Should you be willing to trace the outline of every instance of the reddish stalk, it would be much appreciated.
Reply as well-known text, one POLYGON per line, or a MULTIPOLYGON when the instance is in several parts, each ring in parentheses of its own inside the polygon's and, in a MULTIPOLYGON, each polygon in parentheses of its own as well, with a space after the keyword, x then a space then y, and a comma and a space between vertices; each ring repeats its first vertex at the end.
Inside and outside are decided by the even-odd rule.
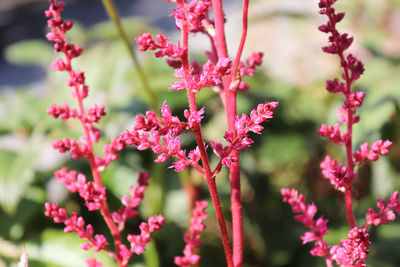
MULTIPOLYGON (((233 262, 235 267, 239 267, 242 266, 243 260, 243 222, 242 213, 241 192, 240 169, 240 160, 238 151, 235 151, 231 154, 237 158, 237 162, 232 163, 230 170, 231 198, 232 223, 233 237, 233 262)), ((240 77, 237 77, 237 72, 247 33, 248 10, 249 0, 243 0, 242 23, 242 33, 240 43, 232 67, 231 76, 225 76, 223 79, 223 89, 220 95, 223 100, 228 124, 228 130, 236 134, 235 125, 235 118, 237 114, 236 107, 236 101, 237 87, 239 83, 240 77)), ((212 0, 216 34, 214 39, 217 52, 219 58, 224 57, 228 57, 224 28, 224 16, 221 0, 212 0)))
POLYGON ((240 42, 237 53, 235 57, 234 62, 232 68, 232 74, 233 78, 235 78, 238 68, 240 61, 241 55, 243 51, 244 45, 246 40, 248 24, 248 12, 249 0, 243 0, 242 20, 242 33, 240 42))
MULTIPOLYGON (((228 267, 233 267, 232 255, 229 238, 219 198, 218 192, 213 174, 210 168, 209 161, 203 139, 201 129, 199 123, 196 124, 193 130, 198 145, 203 166, 204 170, 205 178, 208 186, 215 210, 219 226, 224 249, 228 267)), ((187 51, 188 43, 188 36, 189 32, 186 23, 183 23, 182 28, 182 45, 186 49, 184 53, 181 58, 183 68, 185 73, 185 77, 188 77, 190 75, 189 68, 188 49, 187 51)), ((188 96, 190 112, 196 112, 197 110, 196 100, 195 93, 191 91, 185 78, 185 80, 188 96)), ((183 3, 182 0, 177 0, 178 7, 183 7, 183 3)))
MULTIPOLYGON (((347 134, 348 138, 345 145, 346 149, 347 169, 347 177, 349 177, 349 183, 345 190, 345 205, 347 217, 350 227, 352 228, 356 225, 352 208, 352 194, 351 189, 353 180, 354 172, 354 166, 352 144, 352 137, 353 115, 353 110, 349 109, 347 112, 347 134)), ((352 82, 349 75, 349 70, 347 64, 343 66, 344 77, 346 83, 346 87, 345 96, 347 101, 349 101, 349 97, 350 95, 352 82)), ((341 62, 346 62, 342 51, 339 55, 341 62)))

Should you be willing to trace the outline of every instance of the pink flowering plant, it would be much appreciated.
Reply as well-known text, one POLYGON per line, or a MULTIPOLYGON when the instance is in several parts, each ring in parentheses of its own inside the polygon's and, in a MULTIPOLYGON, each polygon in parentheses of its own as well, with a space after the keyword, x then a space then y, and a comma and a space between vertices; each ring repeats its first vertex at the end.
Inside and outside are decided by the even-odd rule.
POLYGON ((353 198, 352 190, 354 181, 357 177, 357 167, 368 161, 377 161, 379 157, 388 154, 392 141, 379 139, 371 144, 363 143, 357 150, 353 151, 353 126, 360 121, 360 116, 356 115, 356 110, 362 106, 365 93, 354 88, 354 84, 364 72, 364 64, 352 54, 347 52, 354 39, 346 33, 340 33, 336 26, 345 16, 345 12, 337 12, 333 6, 337 0, 321 0, 319 3, 320 13, 328 18, 327 23, 320 25, 318 30, 329 35, 329 44, 321 49, 326 53, 336 55, 339 59, 341 70, 341 79, 335 78, 326 82, 326 90, 331 93, 344 96, 344 103, 339 109, 338 121, 345 127, 341 128, 340 124, 331 125, 322 124, 318 134, 332 142, 345 148, 346 154, 346 164, 344 165, 327 155, 320 165, 323 177, 328 180, 334 188, 344 194, 344 201, 349 228, 347 239, 343 239, 336 245, 329 245, 323 238, 328 233, 327 220, 322 215, 317 219, 313 218, 317 212, 317 208, 314 203, 307 205, 304 195, 300 194, 294 189, 282 188, 281 193, 284 201, 290 205, 297 221, 301 222, 307 229, 301 237, 303 245, 314 241, 314 245, 310 252, 314 257, 325 257, 326 266, 332 267, 334 263, 341 266, 367 266, 366 261, 371 243, 367 228, 372 225, 376 226, 388 224, 396 219, 396 213, 400 215, 400 206, 399 191, 394 191, 386 201, 378 199, 377 206, 379 211, 369 208, 365 216, 365 223, 359 226, 356 223, 352 206, 353 198), (345 133, 341 131, 346 128, 345 133))
MULTIPOLYGON (((254 74, 256 66, 261 64, 263 53, 253 53, 244 64, 240 59, 246 37, 247 23, 248 1, 244 1, 243 14, 243 33, 235 59, 231 60, 228 56, 224 30, 224 18, 222 8, 222 1, 176 1, 176 7, 173 11, 177 27, 181 32, 181 41, 176 44, 170 42, 166 36, 159 34, 154 38, 147 32, 136 38, 140 51, 153 50, 156 58, 167 57, 168 64, 175 69, 174 74, 178 80, 171 85, 169 89, 177 91, 186 90, 189 107, 185 109, 183 121, 173 114, 166 102, 161 105, 160 117, 152 110, 137 116, 133 128, 122 133, 104 147, 104 157, 95 155, 93 146, 99 141, 102 132, 94 126, 106 114, 104 106, 96 105, 85 110, 83 101, 88 95, 89 89, 85 82, 85 73, 73 68, 72 59, 80 56, 83 48, 67 42, 66 34, 73 26, 72 21, 64 21, 60 16, 65 4, 51 0, 50 8, 45 12, 51 30, 46 39, 55 42, 54 51, 64 54, 64 58, 58 58, 51 65, 54 70, 67 72, 70 78, 67 85, 72 88, 71 97, 77 101, 77 108, 70 108, 68 104, 58 105, 53 103, 47 111, 52 117, 64 120, 76 119, 81 122, 84 134, 77 141, 66 138, 54 142, 53 147, 61 153, 70 152, 73 159, 84 158, 89 160, 93 181, 89 181, 83 174, 64 167, 55 172, 56 179, 65 185, 70 192, 79 193, 89 211, 99 210, 112 236, 113 241, 107 239, 104 235, 96 233, 94 228, 75 212, 70 215, 57 204, 46 203, 45 215, 52 218, 55 223, 65 224, 64 232, 75 232, 88 242, 81 246, 83 250, 105 251, 115 259, 119 266, 127 266, 133 254, 142 254, 150 240, 150 233, 161 228, 165 218, 161 215, 151 216, 147 222, 140 223, 140 235, 128 234, 125 242, 121 236, 127 219, 137 216, 139 212, 135 210, 143 199, 149 174, 141 173, 138 178, 138 187, 131 187, 129 196, 121 196, 122 207, 117 211, 111 211, 107 203, 106 189, 102 183, 101 174, 111 162, 117 159, 121 150, 128 146, 134 146, 139 151, 150 149, 157 155, 156 163, 166 162, 170 157, 175 159, 170 167, 179 172, 191 166, 201 174, 207 183, 216 214, 228 266, 243 266, 243 224, 241 206, 239 152, 250 147, 254 141, 249 137, 250 133, 260 134, 263 129, 261 124, 271 119, 278 102, 267 102, 260 104, 248 114, 239 115, 236 111, 236 91, 249 89, 242 77, 254 74), (225 110, 228 128, 224 136, 225 146, 218 140, 204 140, 201 125, 206 108, 197 108, 196 95, 202 88, 213 87, 218 92, 225 110), (216 177, 224 166, 230 168, 233 249, 231 249, 229 236, 216 185, 216 177), (199 63, 189 60, 189 48, 188 43, 189 33, 202 32, 210 38, 212 51, 207 52, 208 59, 201 68, 199 63), (188 152, 181 146, 180 137, 184 132, 192 132, 198 145, 188 152), (215 167, 211 166, 208 153, 210 149, 216 154, 219 160, 215 167), (209 17, 212 10, 213 20, 209 17)), ((207 202, 199 201, 193 211, 192 225, 184 239, 186 243, 183 257, 178 256, 174 259, 177 266, 190 266, 198 263, 200 256, 194 252, 200 245, 200 234, 204 229, 205 209, 207 202)), ((98 266, 102 263, 90 258, 86 263, 90 266, 98 266)))
MULTIPOLYGON (((244 166, 241 162, 241 152, 250 149, 262 133, 267 122, 276 117, 277 101, 272 101, 263 95, 263 102, 252 107, 250 112, 242 114, 238 113, 238 94, 246 92, 251 88, 244 77, 255 75, 257 67, 262 64, 263 52, 253 52, 243 61, 242 55, 247 36, 249 0, 242 0, 240 41, 237 45, 228 43, 224 26, 228 15, 224 13, 222 0, 166 0, 171 7, 173 20, 181 36, 177 40, 160 33, 141 32, 135 39, 139 52, 154 56, 162 64, 161 59, 166 61, 173 81, 168 88, 171 95, 186 94, 187 106, 179 114, 171 102, 163 99, 158 104, 135 57, 135 53, 131 51, 139 77, 148 96, 153 97, 149 102, 152 110, 137 115, 132 125, 103 145, 103 153, 97 153, 97 147, 103 139, 99 124, 106 114, 106 107, 98 104, 89 105, 87 99, 90 91, 84 72, 76 67, 75 59, 81 56, 84 49, 68 41, 68 32, 73 28, 73 22, 62 18, 64 3, 56 0, 50 0, 50 7, 45 13, 50 31, 45 37, 54 44, 54 50, 61 55, 51 65, 52 69, 66 74, 69 78, 67 85, 71 88, 71 96, 75 104, 51 104, 46 111, 51 117, 65 121, 77 121, 81 127, 81 136, 75 139, 61 137, 53 143, 53 148, 63 154, 68 154, 74 160, 89 163, 90 169, 89 174, 63 166, 54 172, 55 178, 71 192, 81 198, 86 213, 98 212, 108 232, 104 233, 104 228, 96 227, 80 212, 70 211, 56 203, 45 203, 45 215, 62 226, 65 233, 75 233, 83 242, 81 249, 107 253, 120 266, 127 266, 137 261, 134 255, 144 255, 154 236, 161 235, 168 226, 168 217, 164 214, 153 214, 145 219, 139 208, 152 181, 152 172, 139 172, 135 186, 129 187, 129 193, 118 197, 119 201, 116 205, 105 182, 106 170, 120 158, 124 150, 150 151, 155 154, 154 165, 164 166, 166 162, 170 164, 168 168, 183 176, 188 174, 202 177, 212 204, 195 192, 196 186, 190 183, 182 185, 188 195, 191 215, 186 233, 181 237, 183 250, 167 264, 185 267, 200 265, 200 260, 205 262, 213 260, 211 256, 201 253, 202 245, 201 237, 210 221, 216 216, 216 225, 210 224, 210 232, 217 236, 224 253, 224 266, 233 267, 244 266, 245 249, 253 250, 251 237, 258 241, 258 231, 245 232, 243 205, 247 200, 242 195, 247 188, 242 186, 244 166), (209 113, 209 105, 201 103, 199 95, 205 91, 211 91, 215 94, 224 112, 226 128, 219 138, 208 139, 205 128, 209 113), (203 35, 209 42, 209 51, 202 51, 206 59, 201 62, 193 60, 189 40, 194 34, 203 35), (217 180, 225 170, 229 176, 229 201, 224 201, 223 195, 217 186, 217 180), (139 221, 138 227, 132 228, 131 220, 139 221), (235 52, 234 56, 228 55, 228 48, 235 52), (188 145, 187 138, 192 138, 193 143, 188 145)), ((338 32, 337 25, 344 17, 344 12, 337 12, 333 6, 337 0, 319 0, 320 13, 329 20, 318 28, 322 32, 328 34, 329 42, 322 50, 339 58, 341 77, 326 81, 326 91, 345 98, 337 116, 340 123, 333 125, 322 124, 317 134, 344 148, 346 157, 345 164, 327 154, 320 164, 322 175, 335 189, 344 195, 344 205, 349 226, 347 238, 332 246, 325 240, 328 233, 328 219, 323 216, 317 216, 316 204, 307 204, 305 196, 294 189, 284 188, 280 190, 284 202, 290 205, 297 221, 301 222, 306 229, 301 238, 303 244, 313 243, 310 253, 314 256, 324 258, 326 266, 365 266, 372 240, 367 230, 373 226, 392 223, 400 212, 399 192, 395 190, 386 201, 379 199, 377 205, 379 210, 367 209, 364 224, 357 224, 353 209, 353 188, 360 166, 388 154, 392 141, 380 139, 372 143, 354 144, 353 126, 361 120, 357 112, 362 105, 366 94, 354 85, 364 72, 364 64, 348 51, 354 40, 349 34, 338 32)), ((100 259, 92 257, 86 260, 87 266, 96 267, 104 266, 100 259)), ((105 7, 110 9, 112 1, 103 0, 105 7)), ((177 239, 167 238, 168 246, 176 246, 172 241, 177 239)), ((263 234, 274 229, 258 229, 263 234)), ((263 251, 256 251, 257 257, 262 258, 263 251)), ((270 203, 265 203, 269 215, 270 203)))

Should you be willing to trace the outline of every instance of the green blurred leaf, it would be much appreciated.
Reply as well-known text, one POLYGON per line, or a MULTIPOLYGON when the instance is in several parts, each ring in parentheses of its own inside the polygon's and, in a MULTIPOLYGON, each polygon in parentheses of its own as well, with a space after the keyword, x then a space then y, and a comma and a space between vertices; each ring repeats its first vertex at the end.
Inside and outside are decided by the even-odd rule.
POLYGON ((144 258, 146 265, 146 267, 159 267, 160 265, 160 261, 154 241, 151 241, 151 242, 147 244, 146 249, 144 253, 144 258))
POLYGON ((5 50, 5 57, 10 63, 19 64, 43 64, 44 61, 52 55, 51 44, 47 42, 39 40, 30 40, 28 41, 22 41, 9 46, 5 50))
MULTIPOLYGON (((100 23, 98 23, 92 27, 85 33, 88 38, 95 39, 101 39, 118 40, 120 37, 119 33, 115 25, 112 21, 107 21, 100 23)), ((144 28, 147 31, 157 31, 150 24, 146 23, 144 19, 140 17, 132 17, 130 18, 125 18, 121 19, 121 22, 125 31, 126 31, 127 36, 136 36, 139 31, 143 31, 144 28)), ((131 42, 134 42, 133 37, 131 42)))
POLYGON ((24 151, 24 154, 18 154, 10 151, 0 150, 0 205, 7 213, 13 213, 18 203, 23 196, 24 191, 28 187, 34 176, 34 172, 33 163, 37 153, 33 150, 24 151))
POLYGON ((77 267, 82 266, 86 266, 85 260, 89 258, 95 258, 103 263, 104 266, 116 266, 116 264, 111 257, 104 252, 95 253, 93 250, 85 251, 80 248, 85 242, 85 240, 81 239, 74 233, 65 233, 61 230, 45 230, 41 236, 42 243, 35 248, 37 249, 32 248, 32 252, 29 254, 30 260, 39 260, 46 263, 43 265, 41 264, 37 266, 53 266, 68 267, 75 266, 77 267))
POLYGON ((300 134, 290 133, 283 133, 279 135, 270 135, 266 136, 263 140, 260 148, 258 152, 261 158, 260 160, 265 163, 265 167, 272 166, 277 164, 282 165, 291 164, 295 164, 300 161, 303 162, 307 159, 308 152, 304 138, 300 134))

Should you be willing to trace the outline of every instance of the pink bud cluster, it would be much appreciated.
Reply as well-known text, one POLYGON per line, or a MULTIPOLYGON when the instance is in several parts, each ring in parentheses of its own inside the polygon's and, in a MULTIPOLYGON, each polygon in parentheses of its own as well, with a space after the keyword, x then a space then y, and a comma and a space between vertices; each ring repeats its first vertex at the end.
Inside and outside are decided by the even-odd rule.
POLYGON ((374 211, 374 210, 370 208, 366 214, 366 226, 372 225, 377 226, 381 224, 385 224, 384 225, 388 224, 396 219, 396 217, 395 213, 400 214, 400 204, 399 193, 398 191, 394 191, 386 202, 386 204, 382 199, 378 199, 377 204, 379 211, 378 213, 374 211))
POLYGON ((306 227, 311 229, 311 231, 304 232, 303 236, 301 238, 304 244, 315 241, 314 248, 311 249, 310 253, 314 256, 325 257, 328 261, 330 258, 328 252, 328 244, 324 241, 324 237, 328 232, 327 224, 328 220, 324 219, 323 216, 320 217, 316 220, 313 218, 318 210, 314 204, 306 204, 304 195, 300 194, 294 189, 281 188, 281 194, 283 197, 283 202, 287 203, 292 207, 292 211, 296 214, 295 219, 300 222, 306 227))
POLYGON ((156 57, 162 57, 166 56, 174 59, 179 58, 182 56, 186 48, 180 48, 179 42, 178 45, 171 44, 168 39, 168 38, 161 34, 157 34, 155 41, 150 33, 143 33, 142 35, 136 38, 136 41, 139 46, 139 50, 143 52, 147 50, 159 50, 153 55, 156 57))
POLYGON ((89 259, 87 259, 86 262, 87 266, 90 267, 103 267, 103 266, 102 262, 95 260, 97 259, 91 258, 89 259))
MULTIPOLYGON (((246 63, 242 61, 239 64, 239 71, 240 77, 251 76, 255 74, 256 67, 260 66, 262 63, 263 56, 263 52, 252 52, 248 59, 247 58, 246 63)), ((237 88, 242 91, 245 90, 249 89, 249 87, 247 83, 242 81, 241 80, 237 88)))
POLYGON ((354 179, 355 175, 351 177, 347 176, 347 168, 338 162, 327 155, 324 160, 320 163, 320 166, 322 170, 322 174, 324 178, 328 179, 330 182, 337 190, 344 191, 346 186, 350 183, 349 179, 354 179))
POLYGON ((220 163, 225 166, 229 167, 232 162, 237 160, 232 156, 230 156, 233 150, 240 151, 245 149, 251 146, 254 140, 248 137, 249 132, 260 134, 263 129, 262 123, 268 121, 272 118, 274 110, 278 107, 278 102, 265 102, 264 104, 260 104, 254 109, 250 112, 250 116, 243 114, 241 116, 237 115, 235 122, 235 132, 230 131, 226 131, 224 138, 228 143, 228 145, 224 147, 219 141, 210 141, 210 144, 214 152, 217 156, 221 158, 220 163))
POLYGON ((87 240, 89 242, 82 245, 82 249, 87 250, 91 248, 96 252, 103 250, 110 252, 106 247, 108 244, 104 235, 98 234, 94 235, 94 230, 91 224, 86 225, 85 220, 74 212, 71 213, 71 216, 68 217, 65 208, 60 208, 58 204, 45 203, 46 210, 45 215, 52 218, 55 223, 62 223, 65 225, 64 232, 68 233, 71 232, 76 232, 80 238, 87 240))
POLYGON ((197 264, 200 259, 199 255, 195 254, 195 250, 201 245, 200 236, 201 232, 206 228, 204 221, 208 214, 205 210, 208 204, 208 201, 196 201, 195 206, 191 220, 191 225, 189 229, 189 233, 184 234, 184 240, 186 243, 185 247, 183 251, 184 256, 176 256, 174 261, 176 265, 183 267, 189 267, 193 265, 197 264))
POLYGON ((203 70, 202 72, 196 61, 190 68, 187 75, 183 67, 178 68, 174 72, 175 77, 180 80, 171 85, 170 89, 177 91, 183 90, 187 89, 195 93, 199 92, 201 88, 206 87, 212 87, 220 85, 222 83, 221 78, 225 75, 230 74, 230 68, 231 60, 228 58, 220 58, 216 64, 209 60, 203 65, 203 70))
POLYGON ((379 159, 379 156, 385 155, 389 152, 388 150, 392 144, 393 143, 388 140, 385 141, 379 140, 373 143, 372 143, 370 147, 369 147, 368 143, 363 143, 357 151, 353 154, 353 158, 354 158, 356 164, 359 164, 367 160, 375 161, 379 159))
POLYGON ((190 113, 190 111, 184 111, 189 122, 181 122, 178 117, 172 115, 171 110, 165 102, 161 105, 161 118, 159 119, 154 111, 148 111, 145 116, 139 114, 136 118, 133 129, 122 133, 119 138, 127 145, 134 145, 139 150, 144 150, 151 148, 154 153, 159 154, 155 162, 164 162, 170 157, 175 157, 179 160, 172 165, 176 171, 182 171, 190 165, 200 170, 202 169, 198 164, 200 157, 198 149, 195 149, 189 152, 189 159, 186 155, 186 151, 181 148, 180 137, 184 129, 190 129, 194 123, 198 123, 201 121, 204 110, 201 110, 195 113, 190 113))
POLYGON ((331 247, 330 252, 334 261, 341 266, 345 267, 347 266, 362 267, 366 267, 367 265, 365 261, 367 259, 367 255, 370 251, 368 248, 371 243, 369 240, 369 235, 366 231, 366 227, 359 228, 356 226, 348 232, 348 239, 343 239, 340 241, 340 245, 335 245, 331 247))
POLYGON ((65 103, 63 105, 59 106, 55 104, 52 104, 50 108, 45 111, 54 118, 62 117, 60 118, 65 121, 66 120, 72 117, 73 118, 78 118, 78 111, 75 109, 70 109, 69 105, 65 103))
POLYGON ((182 29, 182 25, 184 22, 187 23, 189 31, 194 33, 202 31, 203 32, 207 31, 206 27, 210 25, 209 14, 208 16, 209 9, 211 5, 211 0, 203 0, 197 1, 198 0, 193 0, 189 2, 183 1, 183 7, 179 7, 173 10, 174 11, 171 15, 175 16, 176 22, 176 26, 180 29, 182 29))
POLYGON ((146 245, 151 241, 150 234, 151 233, 161 228, 164 222, 164 219, 162 215, 157 215, 159 216, 153 216, 149 218, 148 223, 142 222, 139 227, 140 229, 140 234, 138 235, 129 235, 128 234, 127 239, 130 243, 131 249, 130 247, 130 252, 133 253, 138 254, 138 255, 142 254, 145 250, 146 245))

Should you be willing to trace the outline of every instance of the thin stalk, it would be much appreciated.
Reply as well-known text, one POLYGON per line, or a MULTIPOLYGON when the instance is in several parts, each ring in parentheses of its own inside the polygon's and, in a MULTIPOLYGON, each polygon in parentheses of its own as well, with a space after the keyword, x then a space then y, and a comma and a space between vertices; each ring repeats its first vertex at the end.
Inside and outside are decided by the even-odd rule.
POLYGON ((352 195, 351 188, 346 188, 345 193, 345 202, 346 212, 349 224, 351 228, 354 228, 355 226, 355 221, 353 212, 352 207, 352 195))
MULTIPOLYGON (((353 111, 350 107, 347 112, 347 133, 348 138, 345 144, 346 149, 347 169, 347 177, 349 177, 349 183, 345 189, 345 202, 346 212, 349 224, 352 229, 355 225, 355 221, 353 212, 352 207, 352 194, 351 189, 353 180, 354 172, 354 166, 352 144, 352 137, 353 115, 353 111)), ((343 68, 345 83, 346 81, 346 89, 345 93, 346 101, 350 97, 352 82, 349 73, 348 65, 344 64, 343 68)), ((340 53, 339 55, 341 62, 346 62, 343 53, 340 53)))
MULTIPOLYGON (((196 141, 198 145, 201 158, 204 170, 205 178, 209 189, 213 204, 216 214, 219 226, 224 249, 227 263, 228 267, 233 267, 232 256, 228 232, 227 230, 218 192, 215 181, 215 176, 214 178, 209 164, 209 160, 207 154, 201 131, 200 124, 196 123, 192 129, 195 135, 196 141)), ((189 32, 186 23, 183 23, 181 31, 182 31, 182 44, 184 48, 186 48, 184 53, 181 58, 182 62, 182 66, 186 77, 190 76, 189 68, 188 47, 188 36, 189 32)), ((190 112, 197 112, 196 95, 190 88, 185 78, 186 87, 188 96, 190 112)), ((177 0, 178 7, 183 7, 183 0, 177 0)))
POLYGON ((138 76, 141 82, 148 99, 150 107, 155 110, 159 109, 158 108, 158 101, 157 96, 150 86, 147 77, 142 68, 135 54, 132 46, 126 33, 123 28, 118 12, 114 4, 113 0, 102 0, 103 5, 107 13, 110 18, 114 23, 118 30, 119 34, 123 41, 128 51, 133 63, 138 76))
MULTIPOLYGON (((242 213, 241 192, 240 169, 240 160, 238 151, 235 151, 231 154, 236 157, 237 161, 232 163, 230 167, 231 200, 233 243, 233 263, 235 267, 241 267, 243 262, 243 222, 242 213)), ((237 112, 236 107, 236 103, 237 87, 231 87, 231 83, 235 80, 238 66, 247 34, 247 24, 248 0, 244 0, 243 5, 243 14, 242 18, 243 22, 243 27, 241 40, 239 46, 235 59, 231 75, 223 77, 223 89, 220 95, 224 104, 229 131, 236 133, 235 126, 235 120, 237 112)), ((219 58, 228 57, 224 26, 224 16, 222 4, 222 0, 212 0, 216 34, 214 39, 217 52, 219 58)))
POLYGON ((233 78, 235 78, 238 68, 240 61, 241 55, 243 51, 244 46, 247 34, 248 22, 248 12, 249 0, 243 0, 242 20, 242 33, 240 43, 235 58, 232 68, 232 72, 233 78))

